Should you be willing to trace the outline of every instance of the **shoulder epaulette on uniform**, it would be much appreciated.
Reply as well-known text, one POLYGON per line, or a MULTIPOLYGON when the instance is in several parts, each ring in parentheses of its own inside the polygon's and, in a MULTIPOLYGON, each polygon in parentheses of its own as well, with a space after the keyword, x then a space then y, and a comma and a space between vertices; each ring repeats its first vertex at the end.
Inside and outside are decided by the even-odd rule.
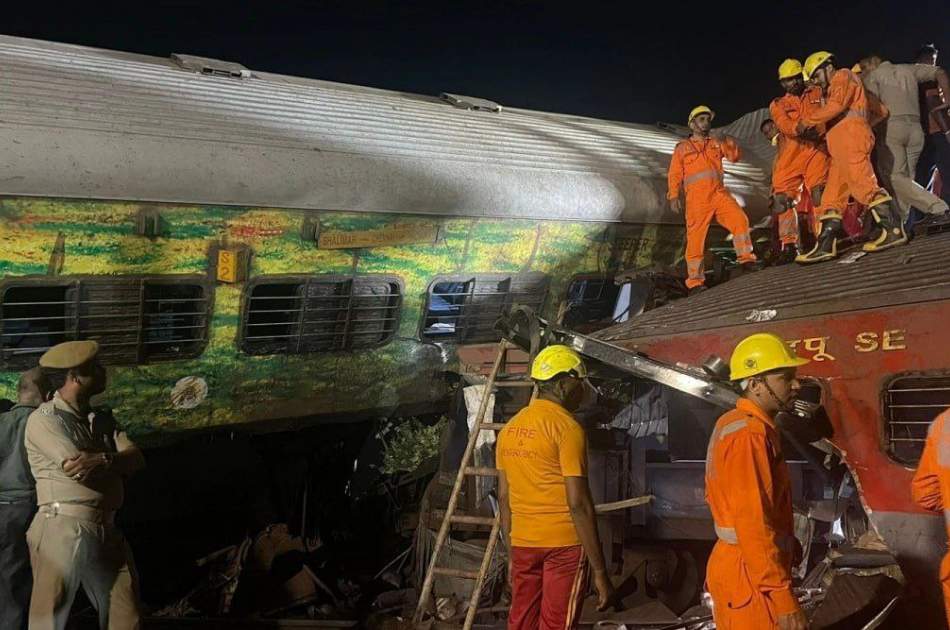
POLYGON ((40 413, 47 416, 54 416, 58 417, 58 414, 55 413, 55 408, 53 402, 45 402, 39 406, 36 410, 40 413))

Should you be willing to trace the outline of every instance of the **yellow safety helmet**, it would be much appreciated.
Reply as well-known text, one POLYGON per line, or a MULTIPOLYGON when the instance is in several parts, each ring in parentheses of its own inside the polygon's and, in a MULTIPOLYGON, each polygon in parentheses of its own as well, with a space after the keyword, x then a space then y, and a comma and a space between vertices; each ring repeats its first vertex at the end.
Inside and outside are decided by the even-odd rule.
POLYGON ((781 80, 792 78, 802 74, 803 72, 803 68, 801 62, 796 59, 789 58, 782 62, 778 69, 778 79, 781 80))
POLYGON ((853 67, 852 65, 851 71, 855 74, 861 74, 862 72, 862 68, 860 64, 861 63, 855 63, 853 67))
POLYGON ((806 80, 810 80, 814 72, 822 65, 833 57, 832 53, 825 51, 818 51, 808 56, 803 65, 803 75, 806 80))
POLYGON ((551 345, 540 351, 533 361, 530 375, 532 379, 539 381, 547 381, 561 374, 573 373, 580 378, 586 378, 587 370, 579 354, 568 346, 562 345, 551 345))
POLYGON ((688 119, 687 124, 689 124, 699 115, 704 113, 709 114, 711 119, 714 118, 715 114, 708 106, 704 105, 699 105, 691 110, 688 119))
POLYGON ((777 335, 770 333, 756 333, 742 340, 736 347, 730 359, 730 379, 736 381, 780 369, 796 367, 808 364, 809 360, 796 356, 788 345, 777 335))

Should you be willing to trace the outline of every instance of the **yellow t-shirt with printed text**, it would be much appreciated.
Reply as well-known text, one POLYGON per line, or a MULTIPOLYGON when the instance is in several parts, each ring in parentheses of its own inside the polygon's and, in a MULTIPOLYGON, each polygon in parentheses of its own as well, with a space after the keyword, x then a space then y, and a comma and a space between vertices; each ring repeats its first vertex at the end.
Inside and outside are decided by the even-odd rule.
POLYGON ((583 428, 566 409, 550 400, 536 399, 515 415, 500 433, 496 450, 496 466, 504 472, 508 485, 510 510, 512 514, 511 533, 511 545, 523 547, 566 547, 580 544, 567 501, 565 477, 585 477, 587 472, 586 436, 583 428))

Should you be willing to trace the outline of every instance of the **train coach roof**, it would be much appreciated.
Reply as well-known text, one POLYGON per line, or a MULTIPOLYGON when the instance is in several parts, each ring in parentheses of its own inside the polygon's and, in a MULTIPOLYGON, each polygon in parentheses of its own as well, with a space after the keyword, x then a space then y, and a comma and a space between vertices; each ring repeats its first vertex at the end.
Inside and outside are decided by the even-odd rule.
MULTIPOLYGON (((439 98, 270 74, 225 62, 180 56, 161 58, 0 35, 0 140, 6 148, 0 160, 0 194, 341 210, 600 221, 679 222, 665 207, 666 169, 678 136, 657 127, 501 107, 500 111, 463 110, 439 98)), ((768 173, 752 163, 728 165, 726 182, 755 216, 766 210, 768 173)))
POLYGON ((751 324, 753 311, 775 310, 775 316, 767 321, 787 320, 825 314, 950 298, 950 275, 947 263, 950 252, 950 232, 915 239, 909 245, 874 254, 865 254, 852 263, 846 263, 847 253, 838 260, 809 266, 789 265, 770 268, 732 280, 701 293, 645 313, 621 324, 599 331, 595 336, 605 340, 622 342, 751 324))

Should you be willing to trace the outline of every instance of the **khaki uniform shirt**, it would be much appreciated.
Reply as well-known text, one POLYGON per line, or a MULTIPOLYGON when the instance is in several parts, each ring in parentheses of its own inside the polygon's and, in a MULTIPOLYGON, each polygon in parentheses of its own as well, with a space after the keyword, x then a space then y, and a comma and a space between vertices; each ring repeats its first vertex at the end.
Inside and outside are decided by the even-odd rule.
POLYGON ((891 117, 901 116, 910 117, 919 120, 920 113, 919 92, 918 84, 936 80, 938 70, 936 66, 920 64, 894 64, 884 61, 874 70, 862 78, 866 89, 874 93, 884 104, 888 108, 891 117))
POLYGON ((105 511, 117 511, 124 501, 124 486, 122 477, 117 473, 96 471, 92 478, 79 483, 63 471, 63 462, 79 455, 79 451, 114 453, 132 446, 132 442, 117 426, 110 413, 93 412, 84 417, 56 394, 53 400, 40 406, 28 419, 25 436, 26 450, 32 473, 36 480, 37 503, 41 506, 56 502, 82 505, 105 511))

